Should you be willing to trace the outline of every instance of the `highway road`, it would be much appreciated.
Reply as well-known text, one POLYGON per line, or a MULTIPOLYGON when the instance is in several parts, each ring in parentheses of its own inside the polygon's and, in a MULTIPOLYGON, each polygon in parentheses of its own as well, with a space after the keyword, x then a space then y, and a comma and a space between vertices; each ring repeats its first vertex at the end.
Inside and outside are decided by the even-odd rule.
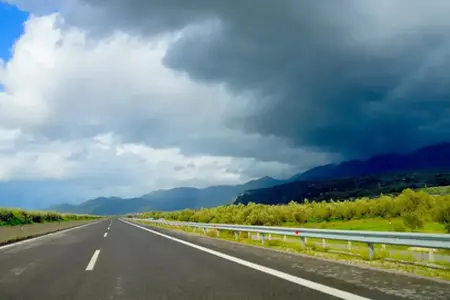
POLYGON ((0 247, 0 300, 54 300, 58 299, 97 300, 191 299, 195 300, 266 299, 343 299, 352 300, 375 299, 450 299, 450 284, 441 282, 295 255, 179 232, 172 232, 162 229, 127 223, 114 219, 101 222, 8 247, 0 247))

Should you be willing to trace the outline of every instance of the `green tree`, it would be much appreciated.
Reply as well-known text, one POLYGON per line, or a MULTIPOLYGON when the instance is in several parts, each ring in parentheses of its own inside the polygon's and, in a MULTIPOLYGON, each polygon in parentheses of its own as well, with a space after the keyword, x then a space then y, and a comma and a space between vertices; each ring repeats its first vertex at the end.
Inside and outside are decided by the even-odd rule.
POLYGON ((405 213, 402 217, 404 226, 412 231, 413 231, 419 228, 423 228, 423 220, 420 215, 416 212, 411 212, 409 213, 405 213))

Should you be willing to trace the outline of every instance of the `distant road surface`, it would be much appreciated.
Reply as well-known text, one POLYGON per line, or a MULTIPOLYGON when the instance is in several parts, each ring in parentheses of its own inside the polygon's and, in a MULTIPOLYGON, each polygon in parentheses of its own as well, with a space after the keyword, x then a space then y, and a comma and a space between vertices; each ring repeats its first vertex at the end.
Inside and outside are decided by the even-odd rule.
POLYGON ((317 300, 340 299, 353 300, 376 299, 450 299, 450 284, 442 282, 424 279, 290 254, 179 232, 172 232, 162 229, 130 224, 114 219, 101 222, 8 247, 0 247, 0 300, 136 300, 159 299, 227 300, 238 299, 254 300, 267 299, 298 299, 317 300))

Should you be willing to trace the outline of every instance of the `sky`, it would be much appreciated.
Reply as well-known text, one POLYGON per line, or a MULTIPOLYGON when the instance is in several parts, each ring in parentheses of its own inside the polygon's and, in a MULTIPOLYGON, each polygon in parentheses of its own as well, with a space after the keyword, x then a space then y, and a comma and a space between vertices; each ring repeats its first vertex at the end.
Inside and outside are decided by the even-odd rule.
POLYGON ((59 202, 77 202, 97 196, 137 196, 157 189, 184 186, 202 187, 219 184, 236 184, 263 176, 286 177, 315 166, 348 159, 365 158, 381 153, 404 152, 450 139, 450 87, 450 20, 447 16, 450 6, 447 0, 338 0, 286 0, 281 2, 244 0, 236 2, 201 0, 49 0, 39 4, 32 0, 0 0, 0 121, 0 205, 40 208, 59 202))
POLYGON ((29 14, 26 12, 20 11, 17 7, 9 5, 5 3, 0 2, 0 28, 2 28, 0 38, 0 57, 3 61, 7 61, 10 59, 12 50, 11 49, 15 42, 17 38, 21 36, 23 32, 23 24, 27 19, 29 14))

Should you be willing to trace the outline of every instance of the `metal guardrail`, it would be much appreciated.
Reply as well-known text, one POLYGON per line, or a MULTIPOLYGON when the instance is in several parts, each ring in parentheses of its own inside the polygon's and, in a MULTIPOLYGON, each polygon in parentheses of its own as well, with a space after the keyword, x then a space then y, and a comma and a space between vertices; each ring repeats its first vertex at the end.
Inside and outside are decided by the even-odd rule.
POLYGON ((205 233, 210 229, 215 229, 218 236, 221 230, 233 231, 237 240, 237 232, 257 233, 258 238, 264 244, 266 234, 270 240, 272 235, 282 235, 286 241, 286 236, 299 237, 302 247, 306 249, 306 238, 315 238, 322 239, 324 248, 326 248, 326 240, 340 240, 349 242, 349 248, 351 248, 351 242, 359 242, 368 244, 370 260, 374 258, 374 244, 409 246, 416 247, 429 248, 430 261, 432 261, 433 249, 450 249, 450 234, 437 234, 415 233, 366 231, 313 229, 267 226, 237 225, 231 224, 198 223, 194 222, 184 222, 160 220, 137 219, 152 223, 178 227, 189 227, 202 229, 205 233))

